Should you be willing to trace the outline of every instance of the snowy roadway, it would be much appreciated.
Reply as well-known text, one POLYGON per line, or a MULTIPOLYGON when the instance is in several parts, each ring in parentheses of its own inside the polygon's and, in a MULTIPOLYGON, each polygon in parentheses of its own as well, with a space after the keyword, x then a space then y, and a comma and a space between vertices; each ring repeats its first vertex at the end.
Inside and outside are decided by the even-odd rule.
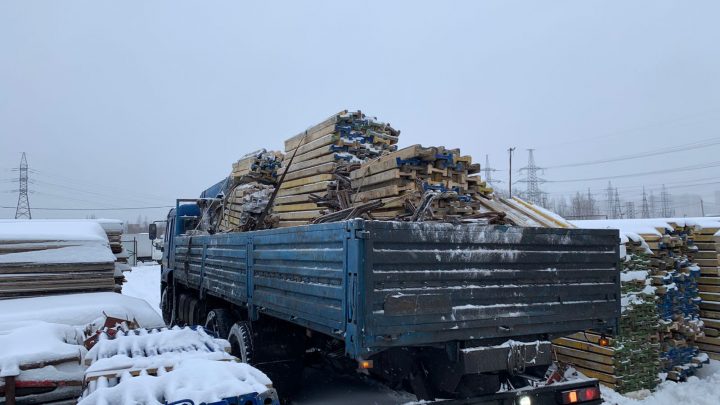
MULTIPOLYGON (((328 405, 341 403, 345 405, 393 405, 413 402, 414 396, 407 393, 394 391, 372 380, 350 375, 343 376, 326 369, 310 368, 303 374, 304 388, 293 403, 299 405, 328 405)), ((607 405, 720 405, 720 362, 712 360, 710 364, 704 366, 698 373, 698 377, 692 377, 685 383, 664 382, 654 393, 644 393, 641 400, 629 398, 603 387, 602 392, 607 405)), ((159 292, 160 265, 134 267, 132 272, 124 273, 127 281, 123 288, 123 294, 146 300, 159 314, 160 290, 159 292)))

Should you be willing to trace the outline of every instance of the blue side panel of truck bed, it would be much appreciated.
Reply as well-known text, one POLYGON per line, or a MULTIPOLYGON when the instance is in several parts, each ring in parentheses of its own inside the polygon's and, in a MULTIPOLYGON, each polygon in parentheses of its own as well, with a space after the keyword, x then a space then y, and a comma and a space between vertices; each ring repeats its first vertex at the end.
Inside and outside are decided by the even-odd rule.
POLYGON ((175 246, 174 275, 176 282, 247 308, 250 318, 263 314, 286 320, 344 340, 347 354, 352 357, 363 357, 394 347, 489 339, 504 339, 542 334, 554 335, 590 328, 614 327, 620 310, 617 230, 556 229, 426 223, 403 223, 354 220, 343 222, 240 233, 178 237, 175 246))
POLYGON ((454 226, 449 224, 378 222, 367 222, 365 228, 365 284, 363 289, 365 310, 361 347, 374 351, 379 348, 466 340, 552 334, 595 328, 602 329, 614 325, 613 318, 619 314, 618 231, 506 227, 502 226, 454 226))

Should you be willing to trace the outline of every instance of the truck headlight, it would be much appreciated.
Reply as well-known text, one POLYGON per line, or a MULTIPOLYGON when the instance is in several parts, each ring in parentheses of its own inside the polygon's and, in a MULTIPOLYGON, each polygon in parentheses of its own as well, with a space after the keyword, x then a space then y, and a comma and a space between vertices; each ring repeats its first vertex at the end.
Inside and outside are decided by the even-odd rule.
POLYGON ((522 396, 517 399, 517 405, 532 405, 532 401, 531 397, 526 395, 527 396, 522 396))

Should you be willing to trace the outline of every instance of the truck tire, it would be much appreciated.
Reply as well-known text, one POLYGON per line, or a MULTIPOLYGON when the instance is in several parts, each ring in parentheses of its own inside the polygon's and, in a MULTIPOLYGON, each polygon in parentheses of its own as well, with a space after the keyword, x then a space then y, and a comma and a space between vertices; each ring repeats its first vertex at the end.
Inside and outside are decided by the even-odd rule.
POLYGON ((187 311, 190 296, 187 294, 180 294, 178 301, 178 307, 177 309, 175 323, 182 326, 188 323, 187 311))
POLYGON ((192 326, 200 324, 201 322, 197 317, 197 312, 199 305, 199 300, 193 297, 192 296, 189 300, 187 313, 188 319, 188 325, 192 326))
POLYGON ((191 302, 190 309, 191 325, 204 325, 206 317, 205 310, 205 302, 201 300, 197 299, 193 299, 191 302))
POLYGON ((228 337, 228 341, 230 342, 232 350, 232 354, 240 359, 244 363, 252 365, 254 360, 253 353, 254 355, 253 346, 253 337, 250 323, 245 321, 239 321, 234 324, 230 330, 228 337))
POLYGON ((170 325, 172 318, 172 313, 173 309, 172 306, 172 295, 169 290, 169 287, 165 287, 162 292, 161 297, 161 310, 163 319, 166 325, 170 325))
POLYGON ((208 312, 204 326, 205 329, 220 338, 225 339, 229 337, 230 330, 235 322, 235 318, 232 313, 232 312, 226 309, 217 308, 208 312))

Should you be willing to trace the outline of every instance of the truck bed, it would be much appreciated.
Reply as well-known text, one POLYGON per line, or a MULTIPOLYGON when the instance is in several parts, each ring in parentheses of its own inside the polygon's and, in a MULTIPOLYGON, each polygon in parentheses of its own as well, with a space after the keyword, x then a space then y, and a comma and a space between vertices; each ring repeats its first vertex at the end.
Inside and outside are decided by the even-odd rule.
POLYGON ((543 334, 551 337, 589 328, 615 327, 620 310, 618 232, 613 230, 558 229, 353 220, 343 222, 239 233, 178 237, 170 262, 176 282, 247 308, 252 318, 262 313, 289 321, 344 340, 347 354, 353 357, 365 357, 392 347, 428 345, 446 342, 513 338, 543 334))

